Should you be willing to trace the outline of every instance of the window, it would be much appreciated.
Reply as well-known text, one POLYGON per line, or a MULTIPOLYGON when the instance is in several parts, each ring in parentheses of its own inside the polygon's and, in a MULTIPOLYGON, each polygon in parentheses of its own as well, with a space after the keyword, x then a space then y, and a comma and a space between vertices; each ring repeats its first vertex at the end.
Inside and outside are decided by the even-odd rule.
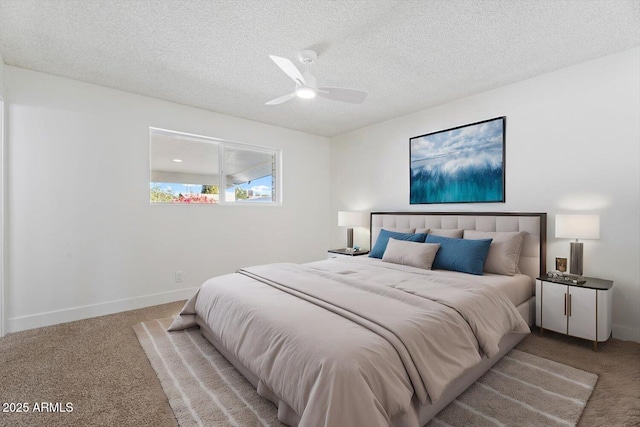
POLYGON ((154 128, 150 128, 150 203, 189 204, 278 204, 282 201, 278 190, 279 180, 280 150, 276 149, 232 142, 208 137, 187 134, 154 128))

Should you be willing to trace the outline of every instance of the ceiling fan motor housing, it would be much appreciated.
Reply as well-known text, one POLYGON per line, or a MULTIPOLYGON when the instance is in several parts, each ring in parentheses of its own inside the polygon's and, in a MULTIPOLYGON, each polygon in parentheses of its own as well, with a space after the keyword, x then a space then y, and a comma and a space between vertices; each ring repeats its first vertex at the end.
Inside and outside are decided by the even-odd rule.
POLYGON ((304 64, 311 64, 316 62, 317 60, 317 53, 313 50, 308 49, 300 52, 298 56, 299 56, 299 60, 304 64))

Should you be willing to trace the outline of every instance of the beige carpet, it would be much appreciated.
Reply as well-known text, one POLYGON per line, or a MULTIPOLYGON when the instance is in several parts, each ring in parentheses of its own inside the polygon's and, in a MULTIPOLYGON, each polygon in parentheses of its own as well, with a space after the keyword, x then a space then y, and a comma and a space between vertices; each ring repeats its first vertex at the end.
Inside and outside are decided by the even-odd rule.
MULTIPOLYGON (((279 426, 276 406, 258 396, 253 387, 202 336, 197 328, 176 332, 165 332, 173 317, 137 324, 134 329, 161 383, 180 426, 204 425, 227 426, 279 426)), ((436 417, 428 426, 512 425, 529 426, 575 426, 578 421, 598 379, 596 375, 517 350, 512 351, 436 417)))
POLYGON ((177 423, 157 378, 137 339, 132 326, 141 322, 176 314, 185 302, 167 304, 13 333, 0 339, 0 401, 5 402, 27 402, 33 409, 35 402, 68 403, 73 404, 73 412, 0 412, 0 427, 45 427, 132 426, 175 427, 177 423))

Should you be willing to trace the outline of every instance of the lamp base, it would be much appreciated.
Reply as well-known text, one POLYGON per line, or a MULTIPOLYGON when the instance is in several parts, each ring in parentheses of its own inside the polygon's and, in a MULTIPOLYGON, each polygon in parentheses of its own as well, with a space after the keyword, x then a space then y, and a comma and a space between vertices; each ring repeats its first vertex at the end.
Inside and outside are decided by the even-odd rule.
POLYGON ((583 272, 583 243, 577 242, 570 242, 570 273, 582 276, 583 272))
POLYGON ((353 228, 349 228, 351 227, 347 228, 347 249, 349 250, 353 250, 353 234, 354 236, 353 228))

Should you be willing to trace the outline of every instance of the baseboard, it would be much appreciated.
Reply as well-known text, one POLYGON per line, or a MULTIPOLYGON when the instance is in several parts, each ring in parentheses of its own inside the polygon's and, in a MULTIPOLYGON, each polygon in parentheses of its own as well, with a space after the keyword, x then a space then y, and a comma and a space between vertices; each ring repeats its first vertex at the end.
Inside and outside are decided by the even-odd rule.
POLYGON ((628 341, 632 341, 640 343, 640 330, 623 326, 615 325, 614 324, 613 328, 613 337, 617 339, 628 341))
POLYGON ((193 296, 198 288, 188 288, 178 290, 101 303, 82 306, 7 319, 5 332, 10 333, 46 326, 69 322, 94 317, 122 312, 176 301, 185 300, 193 296))

